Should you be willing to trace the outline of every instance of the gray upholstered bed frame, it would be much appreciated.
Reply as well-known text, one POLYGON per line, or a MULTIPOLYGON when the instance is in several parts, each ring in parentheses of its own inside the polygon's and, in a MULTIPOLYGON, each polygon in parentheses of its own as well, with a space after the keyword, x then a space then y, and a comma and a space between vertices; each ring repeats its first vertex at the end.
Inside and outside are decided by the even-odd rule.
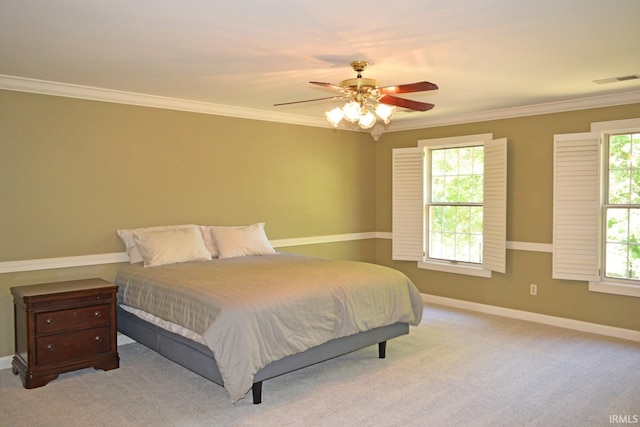
MULTIPOLYGON (((119 307, 117 307, 117 322, 118 330, 138 342, 156 351, 167 358, 220 385, 224 384, 212 353, 208 347, 171 332, 145 321, 119 307)), ((255 375, 252 390, 254 404, 261 403, 262 383, 265 380, 373 345, 377 343, 379 347, 379 358, 385 358, 386 340, 409 333, 409 327, 408 323, 396 323, 387 326, 374 329, 354 335, 335 339, 321 345, 271 363, 260 370, 255 375)))

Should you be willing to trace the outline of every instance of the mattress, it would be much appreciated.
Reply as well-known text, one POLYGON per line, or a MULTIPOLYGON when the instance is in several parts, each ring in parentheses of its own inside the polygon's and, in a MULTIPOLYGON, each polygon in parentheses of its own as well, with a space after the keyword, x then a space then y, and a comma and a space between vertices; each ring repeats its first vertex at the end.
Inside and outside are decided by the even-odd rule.
POLYGON ((188 329, 169 321, 160 318, 143 310, 138 309, 122 304, 118 304, 120 308, 134 315, 143 320, 161 328, 179 335, 200 344, 206 345, 206 343, 202 337, 202 336, 188 329))

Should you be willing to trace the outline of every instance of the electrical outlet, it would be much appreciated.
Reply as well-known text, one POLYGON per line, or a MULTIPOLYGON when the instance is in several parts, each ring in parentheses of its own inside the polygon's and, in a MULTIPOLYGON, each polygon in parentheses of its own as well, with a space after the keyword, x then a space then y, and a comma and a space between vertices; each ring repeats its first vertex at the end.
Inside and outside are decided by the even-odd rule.
POLYGON ((535 284, 531 284, 530 287, 530 294, 535 296, 536 294, 537 296, 537 285, 535 284))

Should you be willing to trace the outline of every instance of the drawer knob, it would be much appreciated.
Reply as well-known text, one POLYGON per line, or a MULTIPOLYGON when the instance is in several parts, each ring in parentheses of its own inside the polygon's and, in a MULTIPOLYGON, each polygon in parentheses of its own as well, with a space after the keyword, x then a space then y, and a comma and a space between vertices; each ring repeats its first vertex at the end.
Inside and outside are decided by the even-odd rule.
POLYGON ((54 347, 53 344, 48 344, 47 346, 47 350, 49 351, 53 351, 54 347))
POLYGON ((51 318, 47 318, 46 321, 47 324, 51 324, 53 323, 53 319, 51 318))
POLYGON ((94 314, 95 317, 97 318, 101 317, 101 312, 99 311, 95 311, 94 314))
POLYGON ((103 341, 102 340, 101 336, 96 336, 95 339, 96 343, 97 342, 103 341))

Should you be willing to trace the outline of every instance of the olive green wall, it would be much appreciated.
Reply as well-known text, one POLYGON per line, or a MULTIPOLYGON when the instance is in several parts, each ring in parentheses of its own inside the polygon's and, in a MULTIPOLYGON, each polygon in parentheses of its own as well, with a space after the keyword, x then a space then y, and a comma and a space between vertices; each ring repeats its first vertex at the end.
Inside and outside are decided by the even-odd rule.
MULTIPOLYGON (((49 96, 0 90, 0 262, 124 252, 115 229, 176 223, 241 224, 264 221, 269 239, 276 239, 391 230, 391 148, 413 146, 420 139, 490 132, 509 139, 508 241, 552 243, 552 147, 554 134, 588 131, 591 122, 640 117, 640 104, 384 134, 377 143, 368 134, 49 96)), ((551 255, 543 252, 507 251, 507 273, 486 279, 418 270, 414 263, 391 261, 389 239, 366 240, 280 248, 287 251, 334 258, 368 261, 394 266, 409 275, 424 293, 640 330, 640 299, 589 292, 585 283, 551 280, 551 255), (538 297, 528 296, 529 283, 538 283, 538 297)), ((119 264, 104 265, 0 274, 0 357, 13 354, 13 311, 9 288, 13 286, 87 277, 113 278, 119 264)))
MULTIPOLYGON (((368 134, 92 101, 0 90, 0 262, 124 252, 124 248, 116 234, 115 229, 168 224, 190 223, 218 225, 235 225, 264 222, 269 239, 282 239, 375 231, 375 143, 368 134)), ((118 265, 97 266, 0 274, 0 356, 13 354, 13 309, 9 288, 18 285, 97 276, 112 281, 118 265)), ((375 240, 358 241, 286 248, 280 250, 344 259, 375 260, 375 240)))
POLYGON ((0 112, 3 124, 0 130, 0 174, 2 206, 0 213, 3 225, 0 231, 0 261, 119 252, 123 249, 114 231, 119 228, 181 223, 216 224, 239 224, 264 221, 270 239, 375 231, 375 153, 371 137, 364 134, 176 111, 5 91, 0 91, 0 112))
MULTIPOLYGON (((377 214, 376 227, 378 231, 391 231, 391 154, 393 148, 416 146, 418 140, 493 132, 494 138, 506 137, 508 141, 507 241, 552 244, 553 168, 553 134, 589 132, 591 123, 640 117, 640 104, 629 105, 508 119, 399 132, 384 135, 376 145, 377 178, 376 195, 377 214)), ((640 331, 640 298, 590 292, 586 282, 552 279, 552 253, 515 250, 507 250, 507 274, 494 273, 492 279, 485 279, 418 269, 415 262, 391 261, 391 240, 380 240, 377 245, 377 262, 394 267, 404 272, 411 278, 422 293, 595 323, 640 331), (532 282, 538 285, 538 296, 529 296, 529 286, 532 282)))

